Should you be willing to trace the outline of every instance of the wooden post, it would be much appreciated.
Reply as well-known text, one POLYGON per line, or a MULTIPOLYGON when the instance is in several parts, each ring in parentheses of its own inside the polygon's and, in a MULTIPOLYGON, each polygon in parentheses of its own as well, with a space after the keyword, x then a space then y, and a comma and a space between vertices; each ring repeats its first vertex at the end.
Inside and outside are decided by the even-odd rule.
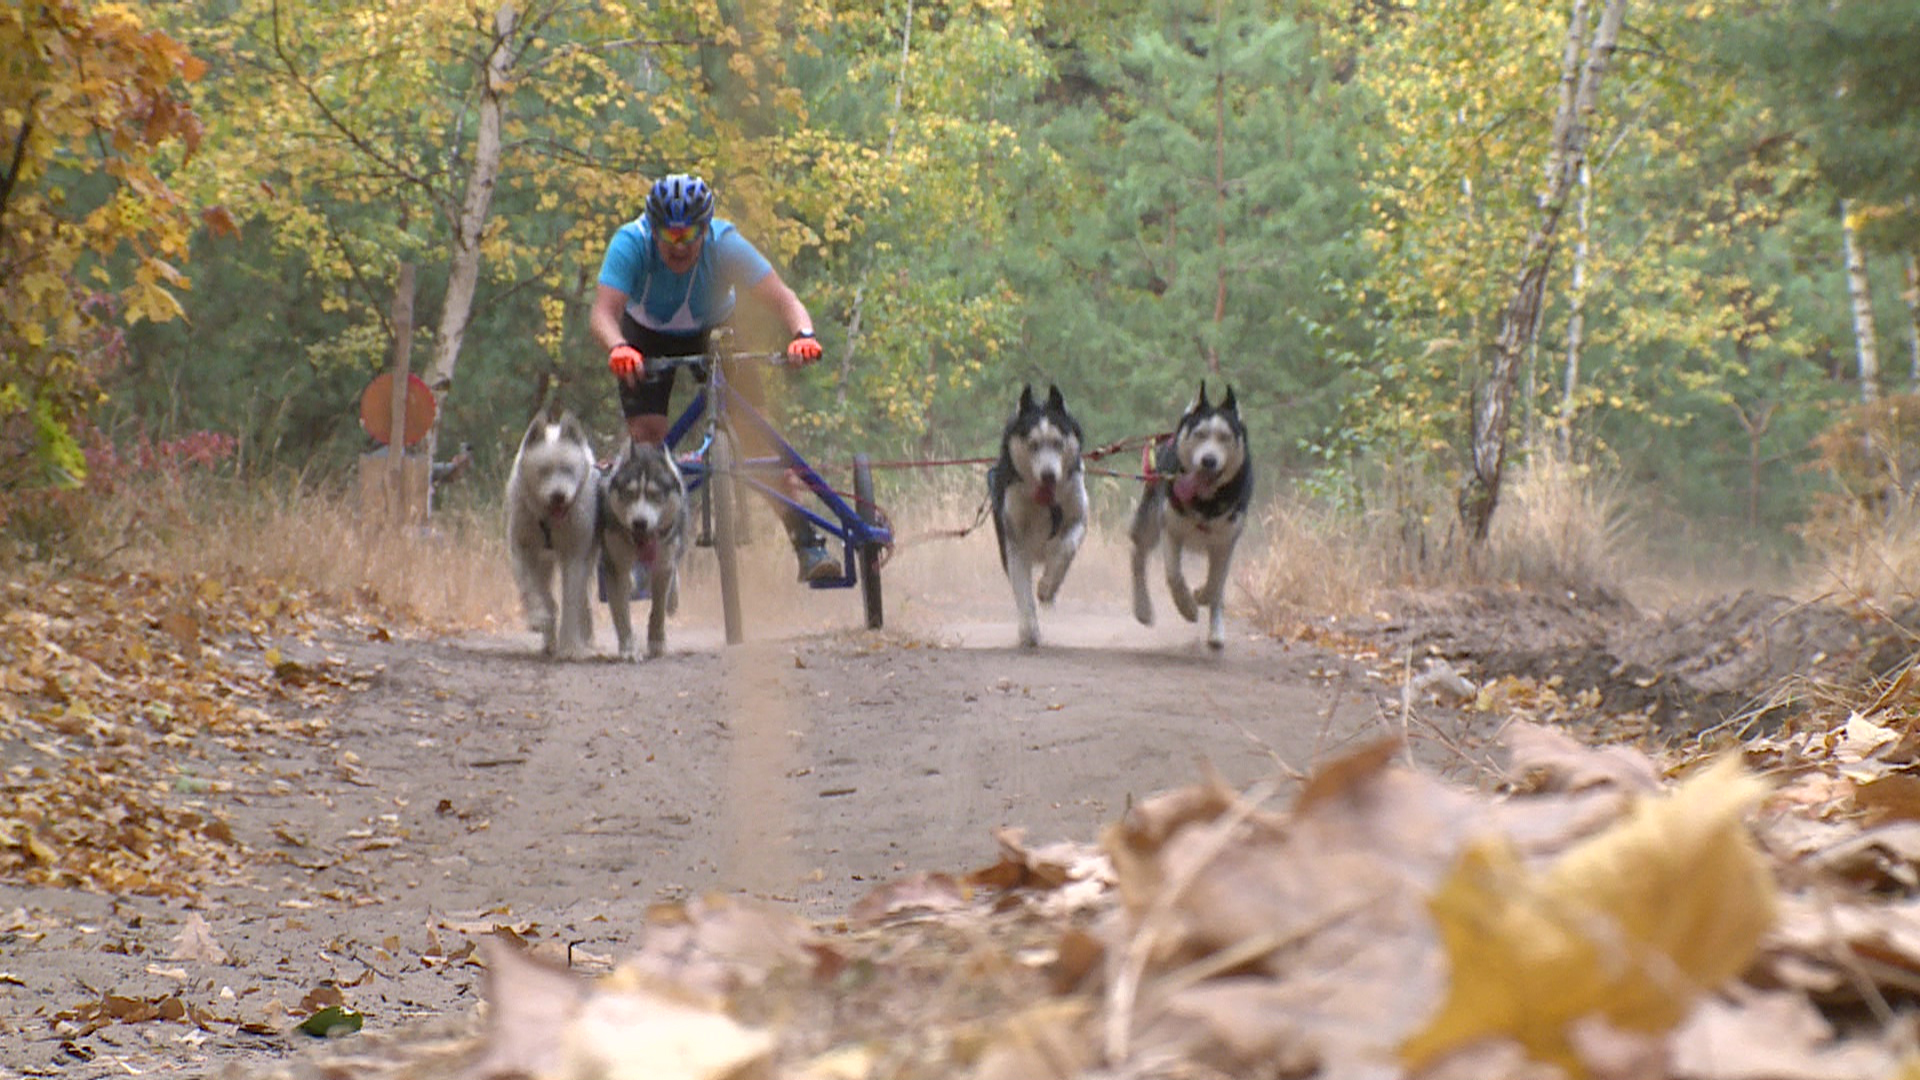
POLYGON ((387 503, 394 526, 403 529, 410 517, 410 494, 406 473, 406 424, 415 292, 415 267, 410 261, 400 264, 393 301, 392 318, 394 333, 388 437, 387 503))

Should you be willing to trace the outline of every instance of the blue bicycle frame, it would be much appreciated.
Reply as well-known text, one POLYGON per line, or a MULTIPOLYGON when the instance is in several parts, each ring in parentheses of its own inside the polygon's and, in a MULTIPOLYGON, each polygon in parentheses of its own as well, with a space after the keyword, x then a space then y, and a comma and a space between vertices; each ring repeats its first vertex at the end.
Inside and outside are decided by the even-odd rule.
MULTIPOLYGON (((778 452, 772 456, 741 459, 734 463, 734 476, 774 504, 791 510, 843 544, 843 564, 841 576, 809 582, 812 588, 848 588, 859 582, 855 556, 864 549, 892 545, 890 528, 868 520, 857 507, 848 504, 774 427, 761 411, 727 383, 722 362, 729 359, 767 360, 763 354, 706 355, 664 359, 660 362, 705 373, 705 382, 668 430, 667 445, 675 450, 705 415, 707 419, 699 447, 678 458, 689 492, 704 488, 708 477, 707 458, 716 429, 728 430, 735 448, 742 444, 733 426, 736 409, 778 452), (768 480, 794 471, 832 516, 826 516, 795 500, 768 480)), ((870 499, 870 492, 856 495, 870 499)))

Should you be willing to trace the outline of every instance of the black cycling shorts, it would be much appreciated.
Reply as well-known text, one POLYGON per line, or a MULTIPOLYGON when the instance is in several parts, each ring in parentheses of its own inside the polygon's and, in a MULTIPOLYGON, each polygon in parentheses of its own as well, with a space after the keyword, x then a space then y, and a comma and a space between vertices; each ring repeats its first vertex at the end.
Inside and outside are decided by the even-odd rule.
MULTIPOLYGON (((636 348, 647 358, 696 355, 708 351, 710 331, 687 335, 666 334, 642 327, 623 311, 621 318, 622 335, 626 343, 636 348)), ((677 369, 669 369, 661 373, 644 376, 631 383, 617 379, 623 416, 668 416, 677 369)))

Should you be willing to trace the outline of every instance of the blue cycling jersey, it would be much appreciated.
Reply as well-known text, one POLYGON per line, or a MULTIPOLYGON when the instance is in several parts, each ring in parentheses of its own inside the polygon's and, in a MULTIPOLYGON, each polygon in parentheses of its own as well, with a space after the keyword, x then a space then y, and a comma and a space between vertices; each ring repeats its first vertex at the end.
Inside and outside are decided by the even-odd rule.
POLYGON ((689 273, 676 274, 666 266, 653 239, 651 222, 643 216, 622 226, 609 242, 597 282, 627 295, 626 313, 641 327, 676 336, 702 333, 724 323, 733 312, 736 288, 752 287, 773 270, 770 263, 728 220, 713 218, 699 256, 689 273))

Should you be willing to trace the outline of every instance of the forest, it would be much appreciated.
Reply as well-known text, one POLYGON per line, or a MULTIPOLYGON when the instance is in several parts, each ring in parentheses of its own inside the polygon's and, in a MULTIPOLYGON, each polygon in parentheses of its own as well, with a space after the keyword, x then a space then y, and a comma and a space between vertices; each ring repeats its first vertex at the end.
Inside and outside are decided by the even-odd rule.
POLYGON ((1328 0, 614 2, 394 0, 10 0, 0 12, 0 492, 16 520, 128 447, 200 457, 246 477, 337 481, 371 445, 357 417, 361 390, 404 349, 438 395, 438 456, 470 442, 483 476, 500 477, 526 418, 549 400, 616 431, 615 395, 585 320, 604 243, 661 174, 695 172, 813 310, 828 361, 784 382, 786 425, 804 446, 912 459, 985 453, 1022 382, 1062 386, 1098 443, 1163 430, 1204 380, 1233 385, 1278 486, 1338 505, 1372 504, 1435 534, 1484 535, 1506 467, 1547 454, 1622 487, 1680 557, 1769 566, 1836 524, 1905 507, 1920 427, 1920 210, 1920 4, 1912 1, 1328 0))

